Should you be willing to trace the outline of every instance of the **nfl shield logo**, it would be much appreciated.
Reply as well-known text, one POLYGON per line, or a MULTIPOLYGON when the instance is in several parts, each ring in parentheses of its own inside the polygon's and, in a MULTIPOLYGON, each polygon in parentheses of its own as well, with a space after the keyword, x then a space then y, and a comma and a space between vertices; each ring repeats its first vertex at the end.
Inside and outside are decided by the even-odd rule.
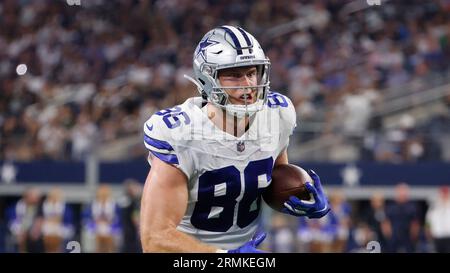
POLYGON ((237 151, 242 152, 245 150, 245 145, 244 141, 239 141, 237 144, 237 151))

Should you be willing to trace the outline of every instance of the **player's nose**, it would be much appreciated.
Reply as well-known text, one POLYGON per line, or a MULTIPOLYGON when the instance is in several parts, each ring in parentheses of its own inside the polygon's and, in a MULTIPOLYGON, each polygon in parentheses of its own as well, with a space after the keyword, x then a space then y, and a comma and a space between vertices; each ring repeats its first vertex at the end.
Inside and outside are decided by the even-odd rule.
POLYGON ((245 85, 245 86, 249 86, 253 85, 253 81, 252 77, 246 76, 243 77, 245 85))
POLYGON ((253 83, 251 78, 246 76, 242 76, 241 79, 240 86, 244 88, 239 89, 241 90, 240 91, 245 93, 242 94, 249 94, 253 91, 249 88, 245 88, 245 87, 249 86, 253 86, 253 83))
POLYGON ((241 74, 239 78, 238 77, 239 86, 247 86, 251 85, 252 80, 251 77, 246 76, 248 75, 241 74))

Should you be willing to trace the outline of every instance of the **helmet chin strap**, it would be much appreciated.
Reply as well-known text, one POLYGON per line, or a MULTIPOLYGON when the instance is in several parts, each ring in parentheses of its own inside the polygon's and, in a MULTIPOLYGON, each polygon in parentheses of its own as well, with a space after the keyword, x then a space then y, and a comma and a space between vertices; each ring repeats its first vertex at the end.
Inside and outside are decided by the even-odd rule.
POLYGON ((241 119, 245 117, 245 115, 250 115, 248 116, 252 115, 249 113, 237 111, 234 111, 230 109, 227 107, 226 106, 226 111, 229 115, 239 118, 237 119, 241 119))
MULTIPOLYGON (((236 108, 236 105, 232 104, 229 104, 225 106, 225 109, 227 113, 240 119, 246 117, 244 116, 248 116, 249 117, 254 115, 257 111, 257 110, 252 111, 253 109, 250 111, 248 111, 248 107, 245 108, 245 110, 241 110, 236 108)), ((254 107, 256 107, 255 105, 254 107)))

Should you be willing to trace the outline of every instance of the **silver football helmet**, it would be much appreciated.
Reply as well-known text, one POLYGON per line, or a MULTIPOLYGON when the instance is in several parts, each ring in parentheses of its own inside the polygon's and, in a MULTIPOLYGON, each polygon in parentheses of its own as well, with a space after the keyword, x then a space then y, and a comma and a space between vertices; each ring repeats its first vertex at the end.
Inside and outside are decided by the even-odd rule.
POLYGON ((193 68, 195 75, 195 79, 188 77, 197 87, 200 94, 210 102, 219 107, 225 109, 230 114, 239 117, 250 116, 262 109, 267 100, 267 95, 269 88, 270 61, 266 56, 259 43, 252 35, 241 28, 225 25, 214 29, 205 34, 199 43, 195 51, 193 58, 193 68), (218 77, 218 71, 222 69, 239 67, 254 66, 257 68, 257 84, 253 86, 244 87, 252 90, 256 90, 256 103, 240 105, 232 104, 229 100, 229 95, 225 90, 242 89, 242 86, 225 87, 221 86, 218 77))

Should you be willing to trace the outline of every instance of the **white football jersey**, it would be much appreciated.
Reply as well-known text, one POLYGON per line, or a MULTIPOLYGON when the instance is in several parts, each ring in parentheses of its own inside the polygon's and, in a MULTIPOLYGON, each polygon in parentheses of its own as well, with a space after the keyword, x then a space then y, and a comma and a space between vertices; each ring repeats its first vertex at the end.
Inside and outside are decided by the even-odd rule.
POLYGON ((188 177, 188 203, 186 212, 178 227, 179 230, 195 237, 205 243, 224 249, 232 249, 240 246, 252 238, 259 224, 261 191, 270 184, 272 171, 275 160, 288 144, 289 138, 296 125, 296 114, 292 103, 287 97, 271 91, 268 95, 268 102, 261 111, 257 112, 254 119, 246 133, 239 137, 228 134, 217 127, 207 116, 206 107, 202 107, 202 99, 198 97, 188 99, 184 103, 173 108, 162 110, 154 114, 144 125, 144 143, 149 152, 149 159, 154 156, 180 169, 188 177))

